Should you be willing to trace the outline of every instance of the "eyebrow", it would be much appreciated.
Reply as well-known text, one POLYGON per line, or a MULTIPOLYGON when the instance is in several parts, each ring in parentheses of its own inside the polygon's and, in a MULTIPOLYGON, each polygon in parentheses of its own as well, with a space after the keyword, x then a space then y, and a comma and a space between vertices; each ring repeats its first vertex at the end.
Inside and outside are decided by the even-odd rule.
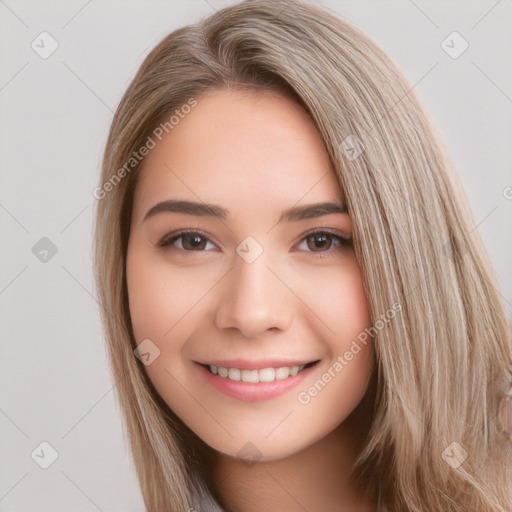
MULTIPOLYGON (((167 200, 154 205, 145 215, 143 221, 159 213, 166 212, 179 213, 200 216, 214 217, 225 221, 229 216, 229 211, 221 206, 207 203, 182 200, 167 200)), ((293 222, 315 218, 335 213, 347 213, 346 205, 344 203, 322 202, 313 204, 292 207, 283 211, 277 223, 285 222, 293 222)))

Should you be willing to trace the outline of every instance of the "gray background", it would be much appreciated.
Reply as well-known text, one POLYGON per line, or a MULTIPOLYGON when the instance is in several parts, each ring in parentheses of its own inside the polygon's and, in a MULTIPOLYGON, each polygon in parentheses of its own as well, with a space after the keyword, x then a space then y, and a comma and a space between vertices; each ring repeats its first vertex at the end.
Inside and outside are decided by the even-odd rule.
MULTIPOLYGON (((1 73, 0 78, 1 121, 0 126, 0 222, 2 233, 0 278, 1 338, 1 419, 0 511, 48 512, 144 511, 143 504, 120 421, 107 366, 91 272, 92 191, 98 181, 100 160, 110 121, 119 99, 148 51, 169 32, 236 2, 216 0, 118 1, 28 1, 0 0, 1 73), (42 31, 48 31, 60 46, 45 60, 30 45, 42 31), (46 236, 58 250, 41 261, 34 246, 46 236), (59 454, 49 469, 43 469, 31 458, 43 463, 52 456, 48 448, 38 446, 46 440, 59 454)), ((426 105, 456 165, 499 279, 509 313, 512 309, 512 229, 511 171, 512 111, 512 0, 447 1, 419 0, 360 1, 324 0, 315 2, 337 12, 364 30, 395 60, 426 105), (455 29, 469 42, 469 50, 453 60, 440 44, 455 29)))

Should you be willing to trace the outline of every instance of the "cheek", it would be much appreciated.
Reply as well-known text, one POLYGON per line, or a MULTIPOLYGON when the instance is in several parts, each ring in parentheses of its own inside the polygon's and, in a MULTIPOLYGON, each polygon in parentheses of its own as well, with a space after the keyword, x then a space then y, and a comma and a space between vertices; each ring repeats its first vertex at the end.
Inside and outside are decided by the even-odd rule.
POLYGON ((298 410, 306 414, 313 429, 320 436, 325 435, 346 419, 359 403, 366 391, 372 369, 374 352, 371 338, 366 335, 365 331, 370 325, 370 318, 360 269, 354 257, 344 265, 323 274, 317 274, 315 282, 318 286, 315 294, 310 294, 309 299, 319 313, 320 320, 328 329, 325 333, 324 341, 329 353, 315 377, 297 391, 298 410))
POLYGON ((361 275, 360 270, 355 260, 351 267, 353 268, 348 268, 337 286, 333 286, 330 292, 330 302, 331 306, 329 310, 330 314, 336 319, 336 332, 343 333, 351 332, 353 337, 370 325, 370 321, 367 302, 361 275))
POLYGON ((181 374, 184 370, 180 356, 190 328, 190 322, 197 307, 201 291, 190 285, 190 280, 186 278, 186 273, 170 269, 169 265, 164 265, 141 251, 128 252, 126 271, 130 316, 136 345, 146 343, 141 347, 148 347, 152 357, 144 369, 157 390, 170 405, 183 398, 179 387, 169 374, 169 368, 181 374), (144 340, 152 340, 149 345, 144 340))
POLYGON ((350 350, 341 353, 326 363, 309 383, 298 391, 296 398, 298 416, 302 416, 317 439, 321 439, 346 420, 355 409, 361 401, 366 391, 371 374, 373 357, 373 350, 370 344, 360 346, 355 354, 350 350), (350 353, 350 360, 345 356, 350 353))
MULTIPOLYGON (((126 268, 130 315, 137 344, 144 338, 164 340, 185 323, 188 315, 200 301, 202 295, 204 295, 203 284, 197 285, 191 282, 189 273, 171 267, 134 251, 127 257, 127 270, 126 268)), ((198 283, 202 283, 200 277, 196 275, 198 283)))
POLYGON ((367 302, 360 269, 354 256, 345 260, 339 265, 334 265, 318 270, 307 280, 303 280, 301 287, 297 288, 298 294, 316 317, 315 323, 319 325, 323 323, 326 340, 331 340, 329 345, 338 345, 340 350, 370 324, 367 302))
POLYGON ((151 339, 162 335, 164 327, 165 311, 168 309, 166 304, 169 298, 165 295, 167 287, 158 279, 158 272, 154 266, 140 264, 143 263, 142 258, 135 254, 130 256, 127 260, 127 283, 130 315, 136 343, 140 343, 143 339, 147 338, 151 339))

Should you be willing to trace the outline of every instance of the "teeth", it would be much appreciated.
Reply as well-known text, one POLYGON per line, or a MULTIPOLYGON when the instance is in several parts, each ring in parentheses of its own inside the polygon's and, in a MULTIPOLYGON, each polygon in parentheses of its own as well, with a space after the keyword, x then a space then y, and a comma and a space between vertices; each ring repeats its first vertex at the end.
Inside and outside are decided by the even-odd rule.
POLYGON ((275 372, 274 368, 267 368, 258 371, 258 375, 260 383, 261 382, 271 382, 275 380, 275 372))
POLYGON ((283 367, 281 368, 276 369, 275 375, 275 379, 278 380, 284 379, 290 376, 290 368, 288 367, 283 367))
POLYGON ((239 381, 241 380, 241 374, 240 370, 235 368, 232 368, 228 370, 228 378, 232 380, 239 381))
POLYGON ((242 370, 241 373, 241 380, 244 382, 250 383, 254 383, 259 382, 259 374, 258 370, 242 370))
POLYGON ((236 381, 240 381, 248 383, 269 382, 276 380, 281 380, 296 375, 305 368, 305 365, 289 367, 271 368, 267 368, 259 370, 242 370, 235 368, 227 368, 210 365, 209 368, 212 373, 221 377, 236 381))

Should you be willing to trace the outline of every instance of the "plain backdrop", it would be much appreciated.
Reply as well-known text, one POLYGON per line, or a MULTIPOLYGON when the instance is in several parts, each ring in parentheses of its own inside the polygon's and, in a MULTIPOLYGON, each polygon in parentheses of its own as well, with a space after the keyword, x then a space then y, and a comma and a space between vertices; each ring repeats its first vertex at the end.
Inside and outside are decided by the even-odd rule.
MULTIPOLYGON (((128 448, 122 433, 120 415, 109 374, 93 286, 90 255, 94 198, 91 191, 98 185, 101 156, 113 113, 126 87, 150 49, 168 33, 236 2, 224 0, 80 1, 28 1, 0 0, 1 63, 0 68, 0 224, 1 228, 0 303, 1 313, 0 510, 12 512, 144 512, 144 508, 128 448), (59 47, 45 59, 40 52, 51 50, 55 40, 59 47), (46 470, 40 466, 54 461, 46 470)), ((509 313, 512 308, 512 274, 510 268, 512 249, 512 175, 511 171, 512 111, 512 1, 355 0, 322 0, 314 3, 326 6, 368 33, 396 62, 426 106, 457 167, 481 233, 495 268, 509 313), (452 58, 441 44, 455 30, 470 46, 457 58, 452 58)))

